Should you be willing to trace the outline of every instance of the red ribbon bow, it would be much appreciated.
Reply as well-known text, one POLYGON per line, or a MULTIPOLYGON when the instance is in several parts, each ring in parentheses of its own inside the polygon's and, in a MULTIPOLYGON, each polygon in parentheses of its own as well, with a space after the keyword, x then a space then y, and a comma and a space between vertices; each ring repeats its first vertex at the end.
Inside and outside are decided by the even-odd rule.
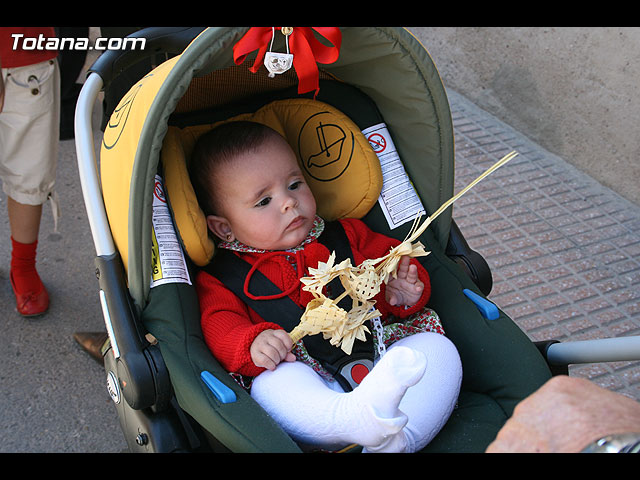
MULTIPOLYGON (((317 63, 328 64, 335 62, 338 57, 342 39, 340 30, 336 27, 294 27, 289 37, 289 49, 293 57, 293 65, 299 80, 298 94, 315 91, 314 99, 319 90, 319 76, 317 63), (329 41, 334 46, 327 46, 321 43, 314 35, 314 31, 329 41)), ((258 53, 253 65, 249 70, 255 74, 263 63, 264 56, 271 42, 273 33, 273 27, 251 27, 247 32, 233 47, 234 62, 239 65, 243 62, 248 54, 258 49, 258 53)), ((282 27, 274 27, 278 30, 282 27)))

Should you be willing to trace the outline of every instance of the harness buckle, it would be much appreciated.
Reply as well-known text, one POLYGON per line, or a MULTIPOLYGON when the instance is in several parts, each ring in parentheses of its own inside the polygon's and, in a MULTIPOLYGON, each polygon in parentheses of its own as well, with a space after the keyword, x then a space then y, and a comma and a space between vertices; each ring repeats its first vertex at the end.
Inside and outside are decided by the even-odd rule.
POLYGON ((364 378, 373 368, 373 361, 366 359, 356 359, 346 364, 340 368, 339 373, 349 384, 353 390, 355 388, 361 383, 364 378))

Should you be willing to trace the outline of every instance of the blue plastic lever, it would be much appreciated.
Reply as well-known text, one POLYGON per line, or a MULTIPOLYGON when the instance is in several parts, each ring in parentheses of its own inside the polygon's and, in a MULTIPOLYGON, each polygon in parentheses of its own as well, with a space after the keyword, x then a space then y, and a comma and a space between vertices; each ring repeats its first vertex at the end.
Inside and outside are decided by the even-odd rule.
POLYGON ((468 289, 464 289, 463 292, 477 307, 485 318, 489 320, 496 320, 500 315, 499 311, 496 305, 491 302, 483 297, 468 289))
POLYGON ((201 371, 201 378, 208 387, 216 397, 221 403, 231 403, 236 401, 236 396, 232 389, 225 385, 213 375, 207 371, 201 371))

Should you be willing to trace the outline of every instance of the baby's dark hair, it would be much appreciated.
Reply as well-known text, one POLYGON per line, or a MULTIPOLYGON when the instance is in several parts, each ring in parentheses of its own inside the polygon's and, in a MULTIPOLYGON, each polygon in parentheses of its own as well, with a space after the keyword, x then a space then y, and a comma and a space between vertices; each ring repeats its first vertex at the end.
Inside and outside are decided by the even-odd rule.
POLYGON ((188 163, 188 173, 199 204, 205 215, 216 214, 220 203, 212 186, 218 166, 226 164, 242 153, 255 152, 269 140, 276 138, 285 141, 279 133, 267 126, 256 122, 246 121, 233 121, 221 125, 202 135, 197 141, 192 154, 191 159, 188 163))

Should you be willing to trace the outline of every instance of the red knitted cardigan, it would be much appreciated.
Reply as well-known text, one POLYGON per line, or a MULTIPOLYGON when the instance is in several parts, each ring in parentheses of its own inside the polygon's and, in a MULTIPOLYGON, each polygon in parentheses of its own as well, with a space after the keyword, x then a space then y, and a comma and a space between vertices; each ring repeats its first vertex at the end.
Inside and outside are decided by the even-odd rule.
MULTIPOLYGON (((258 367, 252 362, 249 351, 252 342, 259 333, 267 329, 281 329, 279 325, 264 320, 230 291, 216 278, 201 270, 197 275, 195 283, 200 303, 202 331, 206 342, 213 354, 227 371, 253 377, 264 371, 263 367, 258 367)), ((289 296, 304 309, 306 305, 313 297, 311 293, 302 290, 302 284, 298 279, 308 274, 308 267, 316 268, 320 261, 326 262, 331 252, 316 240, 303 247, 302 254, 297 256, 301 262, 299 273, 285 254, 271 257, 261 262, 259 270, 284 292, 295 282, 299 285, 289 296)), ((399 241, 372 231, 361 221, 356 219, 339 220, 344 228, 353 252, 355 265, 359 265, 364 259, 378 258, 387 254, 389 249, 399 244, 399 241)), ((376 298, 376 307, 382 314, 381 318, 383 322, 390 314, 397 318, 405 318, 422 309, 429 300, 431 289, 428 272, 413 258, 411 261, 418 266, 419 279, 426 285, 422 297, 415 305, 408 308, 401 306, 390 306, 385 299, 385 288, 384 283, 376 298)), ((253 265, 264 253, 233 252, 253 265)), ((289 258, 296 257, 293 253, 289 258)), ((343 259, 336 259, 337 263, 343 259)))

